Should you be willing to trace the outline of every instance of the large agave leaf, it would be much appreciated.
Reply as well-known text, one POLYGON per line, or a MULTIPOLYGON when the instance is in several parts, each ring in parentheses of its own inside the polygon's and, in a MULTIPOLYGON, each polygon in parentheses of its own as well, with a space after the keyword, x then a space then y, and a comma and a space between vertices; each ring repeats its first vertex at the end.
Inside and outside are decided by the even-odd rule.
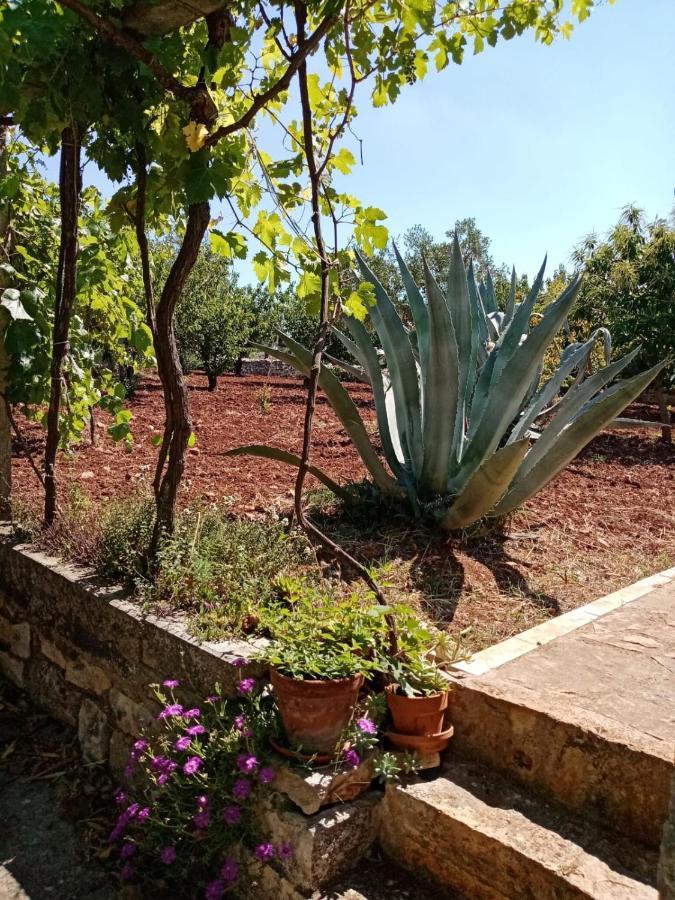
MULTIPOLYGON (((227 457, 232 457, 242 455, 248 455, 280 461, 299 468, 302 459, 295 454, 277 448, 264 445, 246 445, 226 451, 223 455, 227 457)), ((339 485, 317 467, 310 466, 308 471, 338 496, 345 500, 351 500, 350 492, 339 485)))
POLYGON ((563 383, 576 368, 585 365, 594 344, 594 339, 590 339, 583 344, 577 345, 570 353, 564 353, 560 364, 552 376, 540 388, 527 406, 509 438, 509 443, 517 440, 525 434, 537 417, 552 401, 557 395, 563 383))
POLYGON ((357 381, 370 385, 370 379, 365 371, 361 368, 350 364, 336 357, 324 352, 323 357, 324 360, 341 369, 357 381))
POLYGON ((417 366, 408 334, 388 295, 361 255, 355 252, 363 277, 375 287, 376 303, 369 309, 371 318, 379 336, 386 358, 396 405, 396 418, 400 442, 408 468, 418 476, 421 472, 423 460, 420 395, 417 366))
POLYGON ((467 527, 488 513, 506 492, 529 447, 529 439, 523 439, 515 443, 508 445, 500 449, 479 468, 455 499, 451 508, 441 521, 442 527, 451 530, 467 527))
POLYGON ((428 310, 420 291, 413 278, 405 262, 401 256, 395 243, 393 247, 400 271, 403 284, 414 321, 421 369, 424 380, 428 364, 429 322, 428 310))
MULTIPOLYGON (((355 446, 364 464, 380 489, 386 494, 398 495, 402 493, 395 481, 385 470, 376 453, 369 439, 361 417, 352 399, 336 377, 327 369, 322 368, 319 384, 355 446)), ((291 365, 307 378, 310 374, 311 364, 311 352, 281 332, 280 339, 286 344, 288 351, 252 344, 270 355, 291 365)))
POLYGON ((541 433, 531 457, 525 461, 525 467, 521 475, 531 468, 544 456, 559 434, 576 417, 586 404, 603 388, 619 375, 636 356, 640 347, 611 364, 602 368, 587 378, 583 382, 577 383, 567 392, 558 406, 551 420, 541 433))
POLYGON ((498 308, 494 284, 490 273, 488 270, 486 281, 481 286, 481 297, 486 313, 498 312, 498 308))
POLYGON ((366 328, 361 321, 350 315, 345 321, 354 339, 353 344, 365 369, 368 373, 372 387, 373 395, 381 441, 386 460, 395 476, 402 479, 404 459, 397 432, 395 417, 390 417, 390 410, 386 402, 384 381, 379 359, 366 328))
POLYGON ((367 369, 365 358, 356 343, 348 338, 342 331, 333 326, 330 330, 336 335, 347 351, 349 353, 356 359, 361 367, 365 370, 367 369))
MULTIPOLYGON (((475 437, 482 423, 491 398, 493 387, 500 379, 501 373, 523 342, 524 332, 529 331, 529 321, 542 283, 546 262, 545 258, 528 295, 518 308, 508 325, 502 320, 501 332, 478 377, 471 406, 471 415, 468 438, 470 444, 475 437)), ((512 418, 515 417, 520 408, 521 396, 518 407, 514 410, 512 418)), ((523 393, 527 390, 525 386, 523 393)))
MULTIPOLYGON (((482 366, 487 358, 487 346, 490 336, 488 329, 488 320, 476 281, 472 260, 468 267, 467 279, 470 299, 472 306, 472 319, 475 314, 475 319, 478 335, 478 357, 479 365, 482 366)), ((474 384, 467 391, 467 396, 470 400, 473 390, 475 384, 476 370, 474 370, 474 384)))
MULTIPOLYGON (((525 474, 517 473, 510 489, 495 509, 495 514, 502 515, 510 512, 542 488, 564 468, 595 435, 607 425, 648 386, 665 365, 665 360, 645 372, 610 388, 593 401, 562 430, 544 455, 539 458, 537 464, 528 468, 525 474)), ((523 462, 521 469, 528 465, 529 452, 523 462)), ((538 450, 540 441, 536 442, 530 453, 538 450)))
MULTIPOLYGON (((457 351, 458 393, 453 441, 454 459, 460 459, 464 438, 464 430, 466 411, 476 380, 476 363, 478 355, 478 321, 477 312, 471 302, 466 272, 458 239, 455 233, 452 247, 447 286, 447 303, 455 334, 457 351)), ((449 473, 446 466, 446 480, 449 473)))
POLYGON ((503 325, 507 326, 512 319, 515 311, 516 291, 517 279, 515 268, 512 268, 509 296, 508 295, 505 311, 505 315, 503 325))
MULTIPOLYGON (((498 354, 494 367, 491 388, 478 426, 468 445, 461 464, 459 473, 450 487, 459 490, 480 466, 496 449, 508 428, 517 416, 524 398, 547 347, 569 312, 579 290, 581 280, 578 276, 554 303, 550 304, 541 320, 532 330, 524 341, 519 342, 510 356, 508 367, 502 365, 498 381, 496 375, 500 361, 498 354)), ((505 351, 510 345, 508 336, 512 329, 522 329, 521 311, 529 302, 529 297, 517 310, 503 337, 500 350, 505 351)), ((500 343, 494 349, 499 351, 500 343)))
POLYGON ((453 320, 444 297, 427 264, 423 261, 429 309, 430 331, 428 370, 423 390, 424 463, 421 481, 424 489, 432 494, 445 493, 455 453, 455 436, 457 412, 459 405, 459 368, 458 349, 453 320))

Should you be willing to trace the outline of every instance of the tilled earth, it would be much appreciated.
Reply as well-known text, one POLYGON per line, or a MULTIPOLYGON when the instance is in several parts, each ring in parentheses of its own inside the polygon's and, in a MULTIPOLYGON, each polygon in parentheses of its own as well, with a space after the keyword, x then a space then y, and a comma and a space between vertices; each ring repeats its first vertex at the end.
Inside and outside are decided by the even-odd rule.
MULTIPOLYGON (((659 440, 659 430, 641 429, 601 433, 562 473, 513 517, 506 532, 479 534, 469 538, 435 534, 402 521, 363 521, 351 529, 338 522, 325 524, 358 555, 372 565, 387 565, 387 581, 435 620, 456 630, 472 627, 471 645, 475 648, 516 633, 540 621, 675 564, 675 447, 659 440)), ((196 444, 189 455, 180 499, 214 502, 229 498, 234 513, 250 518, 286 513, 290 506, 295 471, 280 463, 248 457, 225 458, 222 452, 242 444, 265 443, 299 453, 306 392, 300 379, 222 376, 215 392, 207 392, 205 376, 195 374, 188 381, 196 444)), ((95 500, 131 494, 151 481, 157 451, 152 439, 161 433, 164 409, 159 384, 155 376, 146 376, 131 403, 135 441, 130 451, 108 439, 104 414, 99 415, 96 446, 85 443, 60 459, 59 472, 63 492, 74 489, 95 500)), ((315 424, 312 462, 340 482, 359 481, 367 475, 356 452, 325 399, 319 398, 315 424)), ((13 470, 17 497, 38 507, 41 489, 22 449, 17 447, 13 470)), ((376 446, 378 438, 370 390, 361 384, 348 386, 376 446)), ((43 437, 37 425, 21 422, 25 441, 39 465, 43 437)), ((644 402, 629 409, 628 416, 657 420, 657 408, 644 402)))

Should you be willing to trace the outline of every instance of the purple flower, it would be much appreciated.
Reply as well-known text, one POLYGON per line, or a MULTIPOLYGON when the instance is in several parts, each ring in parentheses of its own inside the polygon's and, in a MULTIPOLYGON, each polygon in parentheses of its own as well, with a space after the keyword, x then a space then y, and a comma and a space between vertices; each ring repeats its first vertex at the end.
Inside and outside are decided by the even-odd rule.
POLYGON ((160 786, 164 786, 167 782, 169 778, 169 774, 167 773, 162 773, 157 779, 157 784, 160 786))
POLYGON ((372 720, 367 717, 361 717, 357 722, 357 726, 360 731, 367 734, 377 734, 377 726, 372 720))
POLYGON ((238 873, 238 864, 233 858, 226 858, 220 873, 223 880, 227 883, 231 883, 237 880, 238 873))
POLYGON ((192 738, 188 735, 184 735, 179 738, 175 743, 175 749, 178 751, 183 751, 187 750, 190 746, 192 742, 192 738))
POLYGON ((120 788, 114 795, 115 802, 117 805, 121 805, 126 802, 126 795, 124 791, 120 788))
POLYGON ((170 775, 177 767, 177 765, 174 761, 162 756, 157 756, 152 759, 150 765, 153 771, 163 774, 170 775))
POLYGON ((120 876, 123 881, 129 881, 133 878, 134 874, 134 869, 132 865, 128 862, 121 868, 120 876))
POLYGON ((195 736, 206 733, 206 729, 202 724, 197 724, 191 726, 186 729, 186 733, 191 736, 195 736))
POLYGON ((133 803, 121 814, 128 821, 133 818, 139 813, 140 807, 138 803, 133 803))
POLYGON ((282 843, 277 846, 277 853, 280 860, 284 861, 288 861, 293 858, 294 854, 294 849, 291 843, 282 843))
POLYGON ((226 823, 230 825, 235 825, 239 823, 241 819, 242 813, 241 807, 234 805, 227 805, 223 811, 223 818, 226 823))
POLYGON ((161 852, 160 856, 161 860, 164 864, 168 865, 172 864, 175 860, 177 855, 175 847, 171 846, 166 846, 161 852))
POLYGON ((201 716, 201 712, 199 708, 193 708, 183 712, 182 717, 186 720, 199 718, 201 716))
POLYGON ((239 800, 245 800, 251 795, 251 784, 247 779, 239 778, 234 781, 232 792, 234 797, 239 800))
POLYGON ((180 683, 177 679, 167 679, 162 682, 163 686, 170 689, 174 689, 178 687, 180 683))
POLYGON ((161 710, 157 717, 159 719, 163 719, 171 717, 181 716, 184 711, 183 706, 179 704, 168 704, 165 708, 161 710))
POLYGON ((252 678, 245 678, 240 681, 238 685, 238 689, 239 693, 243 694, 247 694, 252 692, 256 685, 256 680, 252 678))
POLYGON ((349 748, 344 754, 344 759, 346 763, 354 768, 358 767, 361 761, 359 756, 357 752, 349 748))
POLYGON ((205 702, 212 704, 218 701, 219 697, 216 695, 211 695, 206 698, 205 702))
POLYGON ((146 750, 148 746, 147 740, 140 739, 135 742, 133 746, 133 750, 134 754, 139 754, 146 750))
POLYGON ((207 795, 199 795, 196 799, 197 806, 202 809, 206 808, 209 804, 209 799, 207 795))
POLYGON ((186 775, 193 775, 197 773, 202 764, 202 759, 197 756, 191 756, 186 762, 183 766, 183 773, 186 775))
POLYGON ((275 847, 270 843, 264 843, 256 847, 254 853, 257 859, 262 862, 266 862, 272 859, 275 854, 275 847))
POLYGON ((219 879, 217 879, 208 883, 205 888, 205 900, 221 900, 225 890, 225 885, 223 881, 219 879))
POLYGON ((263 767, 260 771, 258 776, 259 780, 263 784, 268 784, 275 780, 276 774, 275 770, 271 767, 263 767))
POLYGON ((234 725, 237 730, 242 731, 246 726, 246 717, 242 714, 238 714, 234 719, 234 725))
POLYGON ((257 759, 254 755, 246 753, 238 754, 237 761, 237 766, 240 771, 245 774, 251 774, 257 769, 259 764, 257 759))
POLYGON ((142 809, 138 812, 137 821, 143 823, 147 821, 150 815, 150 809, 151 808, 147 807, 142 809))
POLYGON ((246 666, 249 662, 248 660, 242 657, 238 657, 232 661, 232 665, 237 668, 241 668, 246 666))
POLYGON ((210 813, 204 809, 194 815, 192 819, 194 826, 197 830, 201 830, 205 829, 210 825, 211 821, 210 813))
POLYGON ((120 850, 120 858, 124 861, 128 860, 136 853, 137 849, 137 845, 132 842, 125 842, 122 846, 120 850))

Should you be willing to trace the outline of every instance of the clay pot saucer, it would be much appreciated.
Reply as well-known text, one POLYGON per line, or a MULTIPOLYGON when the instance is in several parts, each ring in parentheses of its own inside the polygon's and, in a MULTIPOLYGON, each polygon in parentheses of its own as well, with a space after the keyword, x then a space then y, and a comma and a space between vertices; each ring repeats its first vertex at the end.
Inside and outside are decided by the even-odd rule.
POLYGON ((454 728, 451 726, 445 730, 436 734, 428 735, 415 735, 401 734, 390 730, 384 734, 395 748, 402 750, 418 751, 422 753, 440 752, 445 750, 454 732, 454 728))

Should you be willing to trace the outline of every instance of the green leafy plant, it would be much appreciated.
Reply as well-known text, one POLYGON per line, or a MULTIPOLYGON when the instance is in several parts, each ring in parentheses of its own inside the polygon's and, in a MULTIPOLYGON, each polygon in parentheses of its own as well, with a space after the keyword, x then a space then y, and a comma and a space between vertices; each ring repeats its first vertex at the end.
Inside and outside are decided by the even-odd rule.
MULTIPOLYGON (((636 356, 637 349, 585 378, 577 379, 545 422, 541 420, 566 378, 586 360, 597 336, 569 351, 551 376, 540 384, 545 352, 571 310, 581 283, 580 275, 538 316, 532 316, 544 277, 544 265, 523 302, 516 304, 515 275, 505 311, 499 314, 490 284, 478 288, 471 265, 465 269, 459 244, 455 236, 445 294, 425 265, 426 302, 402 258, 398 258, 414 328, 407 330, 395 307, 363 257, 357 255, 363 278, 374 286, 375 302, 368 311, 384 352, 385 369, 365 325, 354 316, 345 317, 351 338, 339 331, 341 340, 360 365, 371 384, 387 472, 368 437, 365 426, 350 396, 332 373, 323 372, 319 383, 351 438, 373 480, 385 495, 407 497, 415 514, 433 515, 445 530, 467 528, 487 514, 506 515, 538 491, 655 378, 665 363, 624 381, 608 386, 636 356)), ((311 352, 281 333, 283 348, 266 350, 307 375, 311 362, 311 352)), ((236 451, 274 457, 275 450, 254 445, 236 451)))
POLYGON ((270 644, 260 653, 263 659, 285 676, 305 680, 325 680, 345 678, 360 674, 368 675, 376 671, 381 644, 386 641, 387 629, 385 618, 387 609, 373 602, 364 602, 364 598, 355 593, 343 597, 326 585, 315 586, 294 578, 287 578, 278 582, 278 601, 267 604, 261 613, 261 625, 264 633, 270 637, 270 644))

